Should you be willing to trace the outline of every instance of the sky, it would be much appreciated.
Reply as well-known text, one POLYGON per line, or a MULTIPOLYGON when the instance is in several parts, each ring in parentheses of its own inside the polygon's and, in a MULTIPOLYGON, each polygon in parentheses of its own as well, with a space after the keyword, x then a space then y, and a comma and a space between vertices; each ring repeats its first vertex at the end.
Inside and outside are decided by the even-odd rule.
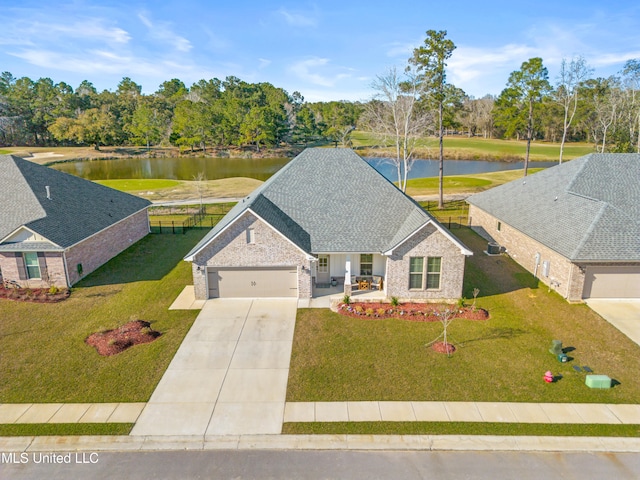
POLYGON ((427 30, 444 30, 456 46, 447 68, 447 80, 476 98, 502 92, 510 74, 531 57, 542 57, 552 84, 556 82, 561 61, 582 55, 593 69, 593 75, 605 77, 619 73, 627 59, 640 59, 640 2, 629 0, 540 0, 531 2, 479 0, 316 1, 190 0, 123 1, 119 0, 80 0, 62 1, 0 0, 0 72, 8 71, 16 78, 27 76, 34 80, 44 77, 76 87, 86 79, 99 90, 115 90, 122 77, 131 77, 147 95, 156 91, 161 83, 176 77, 189 86, 199 80, 234 76, 248 82, 268 82, 291 93, 298 90, 307 101, 349 100, 365 101, 373 97, 372 81, 393 67, 404 68, 413 50, 424 42, 427 30))

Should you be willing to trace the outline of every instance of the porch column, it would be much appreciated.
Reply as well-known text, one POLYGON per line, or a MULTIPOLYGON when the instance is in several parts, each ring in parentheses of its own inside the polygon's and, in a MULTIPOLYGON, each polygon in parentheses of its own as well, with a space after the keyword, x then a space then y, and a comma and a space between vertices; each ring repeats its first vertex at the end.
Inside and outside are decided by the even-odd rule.
POLYGON ((351 255, 347 254, 346 258, 345 267, 344 295, 351 295, 352 291, 351 282, 351 255))

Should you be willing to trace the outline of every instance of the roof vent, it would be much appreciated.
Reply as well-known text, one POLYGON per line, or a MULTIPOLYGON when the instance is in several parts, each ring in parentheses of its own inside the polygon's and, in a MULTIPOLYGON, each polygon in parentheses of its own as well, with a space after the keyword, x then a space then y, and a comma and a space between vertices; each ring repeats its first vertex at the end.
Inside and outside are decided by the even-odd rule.
POLYGON ((50 186, 45 186, 47 199, 51 200, 51 197, 50 186))

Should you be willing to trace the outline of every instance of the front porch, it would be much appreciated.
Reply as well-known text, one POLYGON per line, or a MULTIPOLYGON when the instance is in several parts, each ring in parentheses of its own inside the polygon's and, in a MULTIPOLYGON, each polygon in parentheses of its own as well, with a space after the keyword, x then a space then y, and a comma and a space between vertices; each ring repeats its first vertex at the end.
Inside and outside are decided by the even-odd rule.
POLYGON ((368 292, 375 292, 375 298, 386 298, 386 292, 385 276, 387 258, 381 254, 363 253, 335 253, 331 254, 319 254, 317 260, 312 262, 312 297, 335 295, 362 295, 368 292))
MULTIPOLYGON (((330 308, 332 304, 336 304, 342 301, 344 296, 344 284, 340 283, 337 285, 324 288, 319 288, 314 285, 312 291, 312 298, 299 298, 298 305, 299 308, 330 308)), ((351 295, 352 301, 382 301, 386 299, 385 291, 381 290, 354 290, 351 295)))

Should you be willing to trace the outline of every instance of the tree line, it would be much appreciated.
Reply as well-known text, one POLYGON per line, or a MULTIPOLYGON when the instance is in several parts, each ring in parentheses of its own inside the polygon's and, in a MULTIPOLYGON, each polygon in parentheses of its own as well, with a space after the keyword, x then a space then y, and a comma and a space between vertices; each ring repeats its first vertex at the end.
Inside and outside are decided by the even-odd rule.
POLYGON ((50 78, 15 78, 9 71, 0 74, 0 145, 144 145, 173 145, 206 151, 210 147, 251 146, 257 149, 285 144, 307 144, 320 141, 349 146, 351 132, 356 128, 375 132, 387 139, 398 135, 406 137, 395 146, 399 156, 410 162, 412 140, 427 135, 438 137, 453 133, 494 138, 565 142, 590 141, 598 152, 640 152, 640 60, 629 59, 619 74, 605 78, 593 78, 591 69, 581 56, 563 60, 559 75, 551 81, 541 58, 529 59, 510 75, 500 95, 475 98, 446 81, 446 62, 456 47, 443 31, 429 30, 424 44, 415 50, 405 66, 379 75, 372 86, 376 95, 367 102, 334 101, 310 103, 298 92, 289 93, 268 83, 249 83, 237 78, 201 80, 188 88, 180 79, 165 80, 153 94, 142 94, 142 87, 126 76, 114 91, 99 91, 86 79, 75 89, 65 82, 55 83, 50 78))
POLYGON ((348 135, 355 127, 362 107, 360 103, 341 101, 308 103, 298 91, 291 94, 268 83, 248 83, 236 77, 228 77, 222 81, 218 79, 201 80, 188 88, 179 78, 163 82, 153 94, 142 94, 142 87, 126 76, 114 90, 98 92, 91 82, 85 80, 75 90, 65 82, 55 83, 47 77, 34 81, 27 77, 15 78, 9 71, 0 74, 0 145, 93 145, 98 149, 102 145, 173 145, 206 151, 210 147, 252 146, 257 149, 289 143, 308 143, 320 140, 348 144, 348 135))

